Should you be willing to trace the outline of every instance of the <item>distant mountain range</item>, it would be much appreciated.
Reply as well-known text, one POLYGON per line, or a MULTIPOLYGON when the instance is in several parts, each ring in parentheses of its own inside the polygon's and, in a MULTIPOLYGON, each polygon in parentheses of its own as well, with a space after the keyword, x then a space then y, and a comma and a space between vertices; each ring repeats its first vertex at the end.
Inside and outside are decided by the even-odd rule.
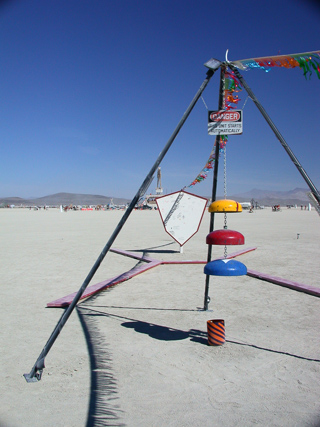
POLYGON ((82 205, 105 205, 109 204, 113 200, 114 205, 121 205, 131 201, 129 199, 119 198, 109 196, 97 195, 86 194, 64 193, 58 193, 56 194, 50 195, 38 198, 30 199, 25 199, 17 197, 12 197, 0 198, 0 205, 31 206, 44 206, 75 205, 73 206, 82 205))
MULTIPOLYGON (((38 198, 29 199, 25 199, 17 197, 12 197, 0 198, 0 205, 31 206, 46 206, 73 205, 108 205, 113 200, 114 205, 121 205, 130 202, 129 199, 107 196, 86 194, 64 193, 58 193, 56 194, 50 195, 38 198)), ((250 202, 252 199, 260 205, 271 206, 278 204, 283 206, 288 205, 304 205, 310 202, 309 201, 307 194, 310 190, 301 188, 295 188, 294 190, 288 191, 274 191, 254 189, 248 192, 231 195, 227 197, 233 199, 239 202, 250 202)), ((216 198, 224 198, 219 196, 216 198)))
POLYGON ((260 205, 269 206, 273 206, 279 204, 283 206, 290 205, 304 205, 310 202, 307 194, 311 190, 302 188, 295 188, 294 190, 286 191, 279 191, 265 190, 253 189, 250 191, 233 195, 229 198, 236 200, 241 203, 242 202, 250 202, 252 199, 260 205))

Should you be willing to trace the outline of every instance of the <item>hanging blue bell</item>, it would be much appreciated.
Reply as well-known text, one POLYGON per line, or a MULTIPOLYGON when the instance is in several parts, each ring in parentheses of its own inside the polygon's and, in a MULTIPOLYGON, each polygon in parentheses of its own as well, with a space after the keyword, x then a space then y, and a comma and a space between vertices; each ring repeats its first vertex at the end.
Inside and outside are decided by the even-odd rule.
POLYGON ((222 259, 220 260, 215 260, 208 263, 206 265, 204 268, 204 272, 206 275, 225 276, 239 276, 247 274, 247 270, 246 266, 242 263, 236 260, 232 259, 222 259))

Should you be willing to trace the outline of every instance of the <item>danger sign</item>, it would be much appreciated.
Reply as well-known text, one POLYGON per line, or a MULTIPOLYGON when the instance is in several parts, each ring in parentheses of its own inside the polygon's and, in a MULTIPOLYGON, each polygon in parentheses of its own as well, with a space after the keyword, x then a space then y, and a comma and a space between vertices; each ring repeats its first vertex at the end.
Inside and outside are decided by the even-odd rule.
POLYGON ((209 135, 233 135, 242 134, 243 130, 243 122, 242 124, 243 116, 243 110, 228 110, 230 111, 223 110, 218 111, 208 111, 208 131, 209 135))

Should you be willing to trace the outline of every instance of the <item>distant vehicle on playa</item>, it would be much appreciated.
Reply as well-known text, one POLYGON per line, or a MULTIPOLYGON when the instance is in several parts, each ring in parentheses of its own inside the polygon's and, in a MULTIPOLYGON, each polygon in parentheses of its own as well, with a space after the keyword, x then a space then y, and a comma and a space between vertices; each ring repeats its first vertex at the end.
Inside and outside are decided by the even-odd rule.
POLYGON ((251 202, 240 202, 241 205, 243 209, 250 209, 252 206, 251 202))

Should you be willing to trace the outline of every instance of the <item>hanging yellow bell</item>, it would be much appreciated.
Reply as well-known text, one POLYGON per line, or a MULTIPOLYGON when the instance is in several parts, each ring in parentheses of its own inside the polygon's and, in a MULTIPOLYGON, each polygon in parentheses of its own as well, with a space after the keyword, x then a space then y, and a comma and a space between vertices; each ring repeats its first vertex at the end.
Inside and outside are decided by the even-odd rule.
POLYGON ((210 213, 215 212, 229 213, 236 212, 242 212, 242 208, 241 204, 233 200, 230 200, 224 199, 222 200, 218 200, 210 204, 208 210, 210 213))

